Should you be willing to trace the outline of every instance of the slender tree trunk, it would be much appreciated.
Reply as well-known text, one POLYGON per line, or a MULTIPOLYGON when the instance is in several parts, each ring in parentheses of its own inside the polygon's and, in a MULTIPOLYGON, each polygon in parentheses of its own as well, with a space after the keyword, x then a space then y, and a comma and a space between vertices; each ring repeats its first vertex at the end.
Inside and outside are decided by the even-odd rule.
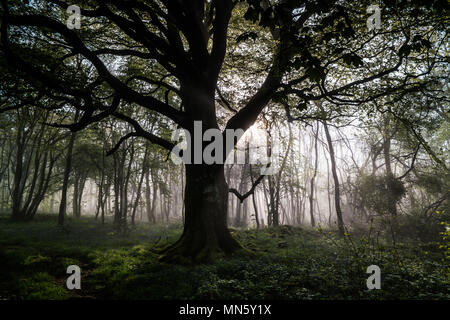
POLYGON ((63 183, 61 194, 61 199, 59 208, 58 221, 58 225, 62 226, 64 224, 64 220, 66 215, 67 205, 67 190, 68 190, 70 174, 72 169, 72 162, 73 148, 75 141, 76 137, 76 133, 71 133, 71 135, 68 146, 66 157, 66 161, 64 174, 63 183))
MULTIPOLYGON (((260 228, 259 216, 258 211, 256 197, 256 189, 255 189, 252 195, 253 209, 254 207, 255 220, 257 229, 261 229, 260 228)), ((254 182, 254 181, 252 169, 252 165, 250 164, 249 166, 250 172, 251 183, 253 186, 254 182)))
MULTIPOLYGON (((236 201, 236 215, 234 221, 234 226, 240 228, 245 226, 245 222, 243 219, 243 206, 245 206, 245 204, 240 201, 236 201)), ((246 191, 246 176, 245 174, 247 165, 245 164, 244 164, 241 169, 241 175, 238 189, 241 194, 245 189, 246 191)))
POLYGON ((22 173, 24 153, 25 146, 22 140, 23 128, 23 124, 19 123, 17 130, 16 143, 17 150, 16 148, 15 167, 13 173, 13 180, 12 203, 12 215, 13 219, 20 219, 22 215, 21 209, 22 203, 21 185, 22 177, 22 173))
POLYGON ((131 222, 133 226, 135 223, 135 217, 137 209, 141 196, 141 192, 146 170, 148 153, 148 147, 145 148, 143 163, 142 164, 142 172, 139 180, 136 194, 136 198, 133 207, 133 209, 131 217, 131 222))
MULTIPOLYGON (((330 194, 331 193, 330 186, 330 170, 328 160, 328 158, 324 154, 327 167, 327 191, 328 207, 329 211, 328 224, 330 228, 332 225, 331 220, 332 222, 332 204, 330 194)), ((325 154, 325 149, 324 152, 325 154)))
POLYGON ((151 195, 150 176, 150 170, 148 170, 145 175, 146 186, 145 195, 146 207, 147 215, 149 223, 155 223, 155 217, 153 211, 153 206, 151 200, 151 195))
POLYGON ((103 193, 104 175, 102 171, 100 181, 97 185, 98 191, 97 203, 95 216, 95 220, 97 220, 100 213, 101 206, 103 201, 103 193))
POLYGON ((310 180, 310 195, 309 199, 310 209, 310 215, 311 223, 312 227, 315 227, 316 223, 315 224, 314 209, 314 197, 315 183, 315 179, 317 175, 318 163, 318 132, 319 126, 317 122, 317 128, 315 133, 314 134, 314 163, 313 174, 310 180))
POLYGON ((331 136, 329 132, 328 126, 326 121, 323 121, 324 129, 326 135, 330 156, 332 174, 334 182, 334 186, 335 192, 334 191, 335 199, 335 206, 336 212, 339 231, 341 236, 344 236, 345 231, 340 202, 340 186, 337 171, 336 165, 335 154, 332 141, 331 136))
POLYGON ((383 133, 384 137, 383 150, 383 154, 385 163, 385 167, 387 179, 387 186, 388 194, 386 195, 387 199, 389 214, 395 217, 397 214, 396 200, 393 196, 394 192, 392 189, 392 184, 395 179, 392 168, 390 151, 391 149, 391 139, 390 135, 391 135, 389 128, 390 122, 388 118, 385 122, 385 129, 383 133))
POLYGON ((102 200, 101 207, 101 213, 102 225, 104 224, 105 220, 105 209, 107 213, 108 211, 109 203, 110 191, 111 185, 111 181, 110 183, 109 179, 105 187, 105 193, 104 200, 102 200))
POLYGON ((182 207, 182 215, 183 227, 185 223, 185 198, 184 200, 185 188, 184 184, 185 177, 184 170, 184 166, 181 166, 181 181, 182 189, 181 187, 182 207))
POLYGON ((74 182, 73 199, 72 203, 73 211, 73 215, 76 219, 81 217, 81 205, 82 195, 84 187, 84 180, 83 173, 76 173, 75 175, 74 182))

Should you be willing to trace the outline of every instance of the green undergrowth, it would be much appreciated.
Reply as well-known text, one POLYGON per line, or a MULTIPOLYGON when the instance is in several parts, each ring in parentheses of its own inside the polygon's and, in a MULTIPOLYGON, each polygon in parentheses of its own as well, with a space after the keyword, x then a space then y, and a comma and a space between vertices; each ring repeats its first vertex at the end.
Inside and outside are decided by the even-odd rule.
POLYGON ((222 259, 213 263, 198 265, 177 265, 161 263, 153 249, 173 242, 181 235, 182 225, 152 225, 141 223, 124 234, 116 233, 109 220, 104 226, 90 218, 71 219, 64 228, 55 226, 56 216, 44 215, 29 223, 10 222, 6 217, 0 219, 0 299, 239 299, 450 299, 450 283, 448 247, 447 238, 437 242, 384 243, 359 235, 348 234, 341 239, 334 230, 327 230, 285 226, 260 230, 232 230, 233 235, 248 249, 256 254, 222 259), (69 265, 78 265, 82 269, 81 290, 66 290, 66 270, 69 265), (381 270, 381 290, 367 290, 366 281, 369 276, 366 272, 368 265, 378 265, 381 270))

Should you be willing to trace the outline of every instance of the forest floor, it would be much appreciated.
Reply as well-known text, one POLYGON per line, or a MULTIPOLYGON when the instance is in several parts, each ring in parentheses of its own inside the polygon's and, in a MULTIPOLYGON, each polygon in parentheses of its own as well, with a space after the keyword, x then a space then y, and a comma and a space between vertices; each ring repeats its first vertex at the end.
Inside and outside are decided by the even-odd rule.
POLYGON ((127 235, 116 234, 110 222, 103 226, 91 218, 73 219, 69 218, 64 228, 56 227, 56 215, 40 215, 31 223, 12 222, 4 216, 0 216, 0 299, 156 299, 403 299, 450 299, 450 273, 448 255, 448 243, 440 242, 423 243, 413 242, 398 242, 394 244, 353 234, 340 239, 334 231, 285 226, 260 230, 233 230, 234 236, 247 248, 257 252, 253 257, 232 257, 209 264, 186 266, 158 263, 158 255, 152 252, 153 246, 175 241, 180 235, 182 227, 178 224, 168 226, 139 223, 127 235), (81 269, 81 290, 66 290, 67 269, 68 265, 78 265, 81 269), (381 290, 367 290, 366 280, 371 275, 366 273, 368 265, 378 265, 381 270, 381 290))

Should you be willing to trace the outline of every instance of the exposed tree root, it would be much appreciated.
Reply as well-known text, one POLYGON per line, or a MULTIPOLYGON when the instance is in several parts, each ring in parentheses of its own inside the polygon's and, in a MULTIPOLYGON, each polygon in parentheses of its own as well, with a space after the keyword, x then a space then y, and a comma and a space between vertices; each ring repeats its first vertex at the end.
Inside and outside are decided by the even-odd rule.
POLYGON ((183 235, 177 242, 159 251, 160 256, 159 259, 162 262, 180 264, 186 264, 209 263, 228 257, 237 256, 253 256, 254 253, 243 247, 238 241, 233 238, 225 243, 227 244, 220 246, 217 242, 209 243, 200 243, 189 237, 183 235))

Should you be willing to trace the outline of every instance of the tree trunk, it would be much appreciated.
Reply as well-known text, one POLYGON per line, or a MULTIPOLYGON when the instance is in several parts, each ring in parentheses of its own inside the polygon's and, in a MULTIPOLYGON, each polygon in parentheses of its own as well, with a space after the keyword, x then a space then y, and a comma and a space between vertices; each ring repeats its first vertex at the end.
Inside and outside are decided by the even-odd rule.
POLYGON ((79 201, 80 197, 80 192, 82 182, 82 178, 80 174, 76 173, 75 175, 74 182, 73 198, 72 202, 73 214, 74 217, 78 218, 81 216, 81 212, 79 207, 80 203, 79 201))
POLYGON ((153 206, 151 201, 150 176, 150 170, 148 170, 145 175, 146 186, 145 195, 146 209, 148 220, 149 222, 154 224, 156 221, 155 222, 155 217, 153 211, 153 206))
MULTIPOLYGON (((246 222, 244 217, 243 219, 243 211, 246 209, 242 208, 247 204, 240 201, 236 201, 236 215, 234 221, 234 226, 238 228, 246 227, 246 222)), ((246 190, 247 190, 246 176, 247 162, 247 158, 248 148, 247 146, 246 153, 246 163, 242 165, 241 171, 241 175, 238 189, 241 194, 246 190)))
POLYGON ((328 208, 329 211, 328 224, 330 228, 332 225, 331 220, 332 222, 332 204, 330 195, 331 191, 330 186, 330 170, 328 160, 327 156, 326 158, 325 149, 324 151, 324 155, 327 167, 327 190, 328 208))
MULTIPOLYGON (((261 229, 260 228, 259 216, 258 211, 256 197, 256 189, 255 189, 252 195, 252 199, 254 211, 256 226, 257 229, 261 229)), ((249 166, 251 183, 253 186, 254 182, 254 181, 252 169, 252 165, 251 164, 249 166)))
POLYGON ((146 168, 147 164, 148 150, 148 146, 146 146, 144 154, 144 158, 142 164, 142 171, 138 184, 137 188, 136 197, 133 207, 132 211, 131 220, 132 225, 136 224, 135 223, 135 217, 141 196, 141 192, 143 183, 147 169, 146 168))
MULTIPOLYGON (((72 160, 73 148, 76 136, 76 133, 72 133, 69 141, 67 153, 66 158, 66 163, 63 181, 62 191, 58 217, 58 225, 62 226, 64 223, 64 219, 66 215, 67 203, 67 192, 69 184, 69 179, 72 168, 72 160)), ((77 120, 77 116, 76 117, 77 120)))
POLYGON ((391 149, 391 140, 390 123, 389 118, 386 118, 384 125, 385 125, 383 135, 384 135, 383 150, 383 154, 385 162, 385 167, 387 179, 387 187, 388 193, 386 196, 388 207, 389 214, 394 217, 397 215, 397 211, 396 202, 394 195, 394 190, 392 190, 392 183, 395 179, 394 174, 392 168, 390 151, 391 149))
POLYGON ((184 227, 185 219, 185 212, 184 189, 184 181, 185 177, 184 170, 184 166, 181 166, 181 189, 182 213, 182 217, 183 225, 184 227))
POLYGON ((242 248, 238 242, 232 237, 227 226, 228 186, 225 180, 224 169, 223 165, 191 165, 186 165, 185 211, 185 224, 184 231, 181 237, 175 244, 164 250, 160 260, 164 261, 179 262, 186 261, 186 258, 196 262, 206 262, 224 254, 230 254, 237 250, 242 248))
POLYGON ((341 236, 344 236, 345 231, 344 224, 342 216, 342 212, 340 204, 340 186, 338 177, 337 172, 334 150, 330 133, 329 132, 327 122, 323 120, 324 129, 326 136, 329 149, 331 165, 332 174, 334 181, 335 193, 334 191, 335 199, 335 206, 336 212, 339 231, 341 236))
POLYGON ((309 199, 310 207, 310 213, 311 223, 312 227, 315 227, 314 206, 314 195, 315 183, 315 179, 317 175, 318 163, 318 133, 319 125, 317 122, 317 128, 315 133, 314 134, 314 150, 315 154, 314 159, 314 166, 312 178, 310 180, 310 195, 309 199))
POLYGON ((23 165, 24 151, 25 148, 22 137, 23 125, 20 123, 17 131, 16 142, 17 147, 15 160, 16 160, 15 166, 13 172, 13 189, 11 197, 12 199, 12 215, 13 219, 20 219, 22 216, 21 208, 22 202, 21 186, 23 165))

